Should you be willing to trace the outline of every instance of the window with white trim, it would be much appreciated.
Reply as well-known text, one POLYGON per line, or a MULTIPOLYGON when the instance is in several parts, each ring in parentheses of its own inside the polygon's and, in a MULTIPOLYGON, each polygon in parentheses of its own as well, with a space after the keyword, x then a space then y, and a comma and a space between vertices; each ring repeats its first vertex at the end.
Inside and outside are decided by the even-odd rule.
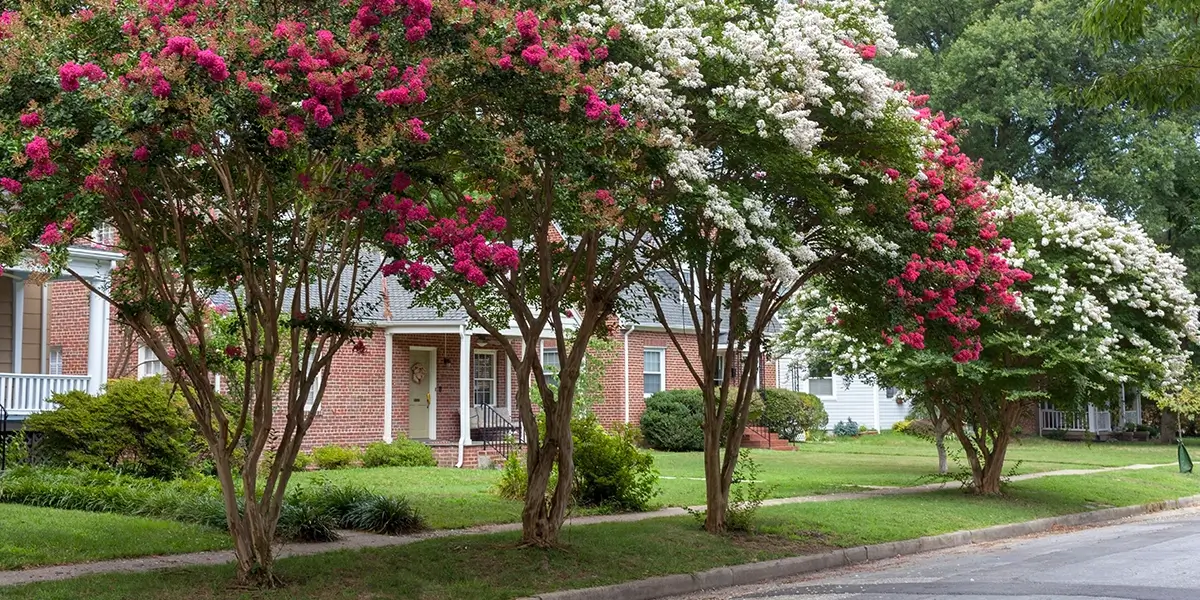
POLYGON ((561 368, 560 356, 557 347, 549 347, 543 346, 541 353, 541 362, 549 384, 557 387, 559 380, 558 374, 561 368))
POLYGON ((93 231, 91 236, 94 244, 104 249, 111 249, 115 248, 117 241, 117 231, 114 226, 108 224, 104 224, 99 226, 93 231))
POLYGON ((714 385, 718 387, 722 385, 724 380, 724 356, 716 356, 716 364, 713 381, 714 385))
POLYGON ((138 379, 154 376, 164 376, 166 372, 163 364, 149 347, 140 344, 139 348, 138 369, 138 379))
POLYGON ((886 387, 885 390, 885 397, 888 399, 893 399, 897 396, 898 392, 898 388, 894 387, 886 387))
POLYGON ((808 392, 813 395, 820 397, 833 397, 833 388, 832 367, 830 363, 825 361, 821 361, 809 365, 808 370, 808 392))
POLYGON ((644 355, 643 371, 644 375, 644 395, 648 396, 665 390, 665 348, 644 348, 644 355))
POLYGON ((474 380, 474 405, 495 405, 496 401, 496 352, 476 351, 474 355, 474 366, 473 370, 474 380))
POLYGON ((802 374, 803 368, 799 362, 792 361, 789 365, 787 390, 788 389, 795 392, 799 392, 803 391, 801 384, 803 378, 802 374))
MULTIPOLYGON (((304 411, 311 411, 317 399, 318 393, 320 389, 322 381, 321 373, 318 372, 313 380, 312 385, 305 400, 304 411)), ((310 371, 315 361, 315 356, 311 356, 305 369, 305 375, 310 371)))
POLYGON ((59 375, 63 374, 63 348, 60 346, 53 346, 48 349, 48 374, 55 375, 59 375))

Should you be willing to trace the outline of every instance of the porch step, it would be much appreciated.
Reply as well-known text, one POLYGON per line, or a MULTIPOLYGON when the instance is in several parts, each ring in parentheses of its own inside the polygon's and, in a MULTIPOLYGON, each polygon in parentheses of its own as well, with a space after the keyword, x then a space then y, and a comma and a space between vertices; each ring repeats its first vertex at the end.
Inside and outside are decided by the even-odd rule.
POLYGON ((757 430, 746 429, 742 439, 742 447, 754 449, 766 449, 782 451, 796 451, 795 446, 789 441, 773 432, 765 435, 761 432, 757 430))

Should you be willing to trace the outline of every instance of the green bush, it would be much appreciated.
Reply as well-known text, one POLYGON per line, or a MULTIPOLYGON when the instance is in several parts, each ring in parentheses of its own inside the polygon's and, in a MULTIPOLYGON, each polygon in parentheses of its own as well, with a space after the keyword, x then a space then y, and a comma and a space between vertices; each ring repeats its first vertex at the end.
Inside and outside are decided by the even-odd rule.
POLYGON ((302 471, 307 469, 313 462, 311 455, 304 452, 298 452, 293 465, 293 471, 302 471))
POLYGON ((813 395, 784 389, 768 388, 761 392, 763 407, 760 422, 772 431, 789 440, 796 440, 805 432, 816 430, 824 430, 828 423, 828 416, 820 399, 813 395))
POLYGON ((26 420, 26 428, 44 434, 39 449, 42 458, 50 465, 116 470, 159 479, 170 479, 185 475, 197 460, 199 443, 190 411, 184 402, 159 378, 148 378, 140 380, 122 379, 109 381, 103 394, 95 396, 78 391, 55 395, 50 399, 59 405, 58 409, 33 415, 26 420))
MULTIPOLYGON (((670 451, 699 451, 703 449, 703 432, 702 428, 704 403, 702 390, 697 389, 662 391, 645 398, 646 409, 640 419, 640 431, 646 445, 652 449, 670 451)), ((758 421, 764 412, 764 403, 756 393, 750 400, 748 424, 758 421)), ((726 413, 725 432, 732 424, 734 415, 731 410, 726 413)), ((731 404, 737 393, 737 389, 731 388, 729 392, 731 404)))
POLYGON ((289 498, 282 507, 276 530, 278 537, 290 540, 309 542, 323 542, 334 541, 339 538, 337 531, 338 522, 333 515, 323 509, 318 503, 289 498))
POLYGON ((653 394, 645 399, 645 409, 640 420, 641 431, 647 445, 655 450, 676 451, 699 451, 703 449, 703 432, 701 428, 703 420, 703 397, 700 390, 671 390, 653 394))
POLYGON ((637 447, 632 436, 628 434, 611 434, 600 425, 593 415, 572 421, 571 425, 574 449, 574 465, 575 471, 574 494, 576 502, 582 506, 603 508, 614 511, 643 511, 657 493, 658 474, 653 465, 653 457, 637 447))
POLYGON ((314 449, 311 453, 312 458, 318 468, 325 470, 348 468, 355 466, 360 462, 361 452, 355 448, 350 448, 334 445, 329 445, 314 449))
POLYGON ((527 489, 527 472, 521 458, 521 452, 517 450, 512 452, 505 460, 500 476, 494 488, 495 493, 502 498, 510 500, 523 500, 527 489))
POLYGON ((368 445, 362 456, 362 463, 364 467, 402 467, 437 466, 433 453, 432 448, 420 442, 414 441, 402 436, 389 444, 381 441, 372 443, 368 445))
POLYGON ((834 435, 840 437, 855 437, 861 434, 860 426, 851 419, 847 419, 847 421, 841 421, 836 424, 833 431, 834 435))
POLYGON ((891 428, 893 432, 898 433, 907 433, 911 429, 913 421, 905 419, 905 420, 896 421, 891 428))
POLYGON ((394 535, 414 533, 425 529, 424 521, 406 498, 374 494, 354 505, 344 516, 342 522, 344 527, 388 535, 394 535))

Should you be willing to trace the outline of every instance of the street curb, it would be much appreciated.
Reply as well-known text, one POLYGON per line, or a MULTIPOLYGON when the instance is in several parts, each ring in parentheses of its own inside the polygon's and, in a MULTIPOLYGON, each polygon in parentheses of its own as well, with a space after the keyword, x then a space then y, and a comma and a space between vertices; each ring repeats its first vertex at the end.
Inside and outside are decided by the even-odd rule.
POLYGON ((664 576, 599 587, 552 592, 524 598, 518 600, 649 600, 710 590, 763 582, 866 562, 1015 538, 1048 531, 1056 527, 1073 527, 1101 523, 1154 513, 1200 506, 1200 495, 1134 506, 1103 509, 990 527, 860 547, 853 547, 816 555, 799 556, 718 568, 694 573, 664 576))

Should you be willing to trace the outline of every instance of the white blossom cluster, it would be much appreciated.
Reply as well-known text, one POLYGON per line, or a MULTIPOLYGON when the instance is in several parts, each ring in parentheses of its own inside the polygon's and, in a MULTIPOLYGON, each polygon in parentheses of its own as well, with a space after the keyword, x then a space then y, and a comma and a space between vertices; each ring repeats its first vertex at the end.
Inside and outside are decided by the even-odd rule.
MULTIPOLYGON (((1022 217, 1036 229, 1028 234, 1017 225, 1009 226, 1014 234, 1021 232, 1028 239, 1016 239, 1008 255, 1011 264, 1033 274, 1031 291, 1020 298, 1022 308, 1036 326, 1058 327, 1094 355, 1097 365, 1122 363, 1139 365, 1144 372, 1159 373, 1170 386, 1182 375, 1187 359, 1182 342, 1200 340, 1200 328, 1195 295, 1183 285, 1186 271, 1181 259, 1159 249, 1139 225, 1108 216, 1101 206, 1047 193, 1032 185, 1004 184, 999 195, 1001 223, 1022 217), (1160 340, 1156 345, 1146 338, 1160 340)), ((1126 374, 1114 367, 1101 369, 1110 380, 1121 381, 1126 374)))
MULTIPOLYGON (((899 46, 884 12, 870 0, 816 0, 752 3, 741 0, 611 0, 585 7, 570 25, 580 32, 599 37, 611 34, 640 49, 640 54, 606 66, 613 85, 628 112, 648 123, 656 144, 671 151, 667 172, 682 191, 703 193, 709 204, 706 214, 719 227, 732 231, 740 247, 760 251, 756 260, 764 277, 795 277, 816 255, 800 241, 780 239, 778 231, 770 231, 773 221, 754 214, 756 202, 752 197, 735 203, 725 194, 708 191, 721 167, 694 129, 698 116, 752 123, 758 136, 783 140, 800 155, 809 156, 836 189, 839 217, 854 211, 850 200, 855 190, 880 174, 855 172, 859 161, 816 151, 827 135, 828 118, 870 129, 884 119, 911 119, 914 114, 903 93, 895 89, 894 83, 871 59, 896 54, 899 46)), ((913 159, 917 161, 922 145, 920 139, 913 144, 913 159)), ((770 179, 769 171, 755 171, 755 178, 770 179)), ((864 246, 876 249, 883 247, 873 240, 864 246)))

